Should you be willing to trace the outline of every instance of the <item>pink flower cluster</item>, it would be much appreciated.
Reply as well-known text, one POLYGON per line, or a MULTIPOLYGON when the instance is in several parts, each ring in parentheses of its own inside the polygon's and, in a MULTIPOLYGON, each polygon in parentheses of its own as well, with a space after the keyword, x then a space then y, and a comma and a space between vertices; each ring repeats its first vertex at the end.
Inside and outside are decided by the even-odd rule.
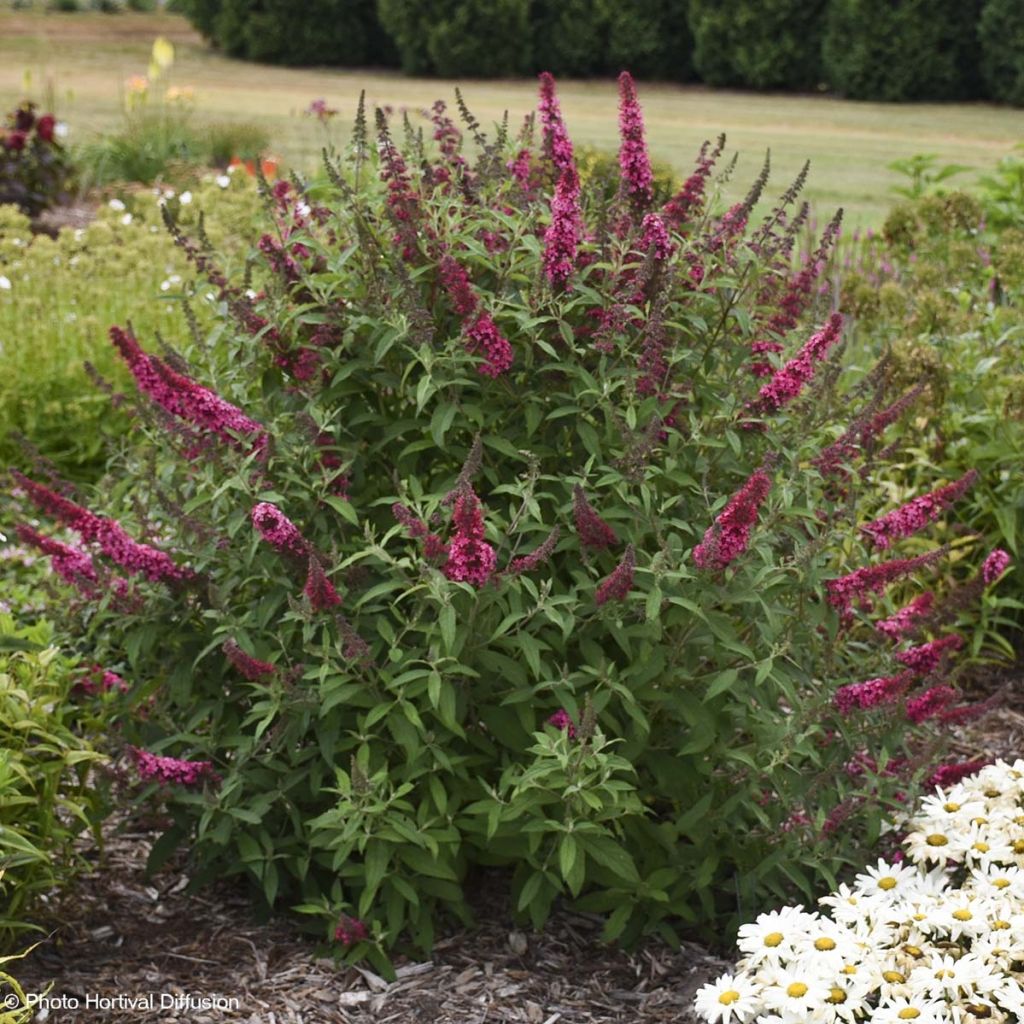
POLYGON ((559 175, 574 165, 573 147, 566 130, 555 90, 555 80, 550 73, 544 72, 539 75, 540 95, 538 106, 541 118, 543 150, 550 159, 559 175))
POLYGON ((310 554, 309 558, 307 579, 304 589, 304 593, 314 611, 327 611, 341 604, 341 599, 332 583, 327 576, 321 563, 315 555, 310 554))
POLYGON ((671 240, 664 220, 655 213, 649 213, 644 216, 641 226, 641 235, 638 245, 639 251, 645 255, 652 254, 654 259, 660 263, 670 258, 677 248, 671 240))
POLYGON ((915 674, 908 670, 893 676, 881 677, 840 687, 833 696, 833 705, 843 714, 847 715, 856 710, 867 710, 883 704, 891 703, 900 697, 911 684, 915 674))
POLYGON ((573 491, 574 498, 573 505, 575 523, 580 542, 583 546, 596 549, 605 549, 617 543, 618 539, 612 529, 597 513, 589 502, 581 486, 575 485, 573 491))
POLYGON ((483 375, 496 377, 508 370, 513 363, 513 354, 511 346, 488 313, 478 309, 479 303, 466 271, 451 255, 447 254, 441 258, 439 265, 439 276, 456 313, 462 320, 463 333, 468 343, 467 348, 471 353, 482 349, 486 359, 478 371, 483 375))
POLYGON ((569 738, 575 738, 576 734, 576 728, 569 714, 564 708, 560 708, 547 719, 547 722, 560 730, 567 731, 569 738))
POLYGON ((959 634, 952 633, 945 636, 896 654, 895 659, 917 673, 926 674, 933 672, 939 665, 947 653, 962 648, 963 640, 959 634))
POLYGON ((91 593, 94 588, 90 585, 98 583, 98 575, 91 556, 84 550, 42 535, 26 525, 19 525, 16 529, 19 539, 50 556, 52 569, 64 581, 87 593, 91 593))
POLYGON ((643 117, 632 76, 624 70, 618 78, 620 99, 619 122, 621 142, 619 157, 622 184, 625 195, 638 206, 648 206, 653 198, 653 175, 645 139, 643 117))
POLYGON ((831 347, 839 341, 843 322, 841 314, 833 313, 825 327, 809 339, 797 355, 776 372, 761 389, 753 407, 759 411, 770 413, 777 410, 797 397, 813 377, 816 363, 825 359, 831 347))
POLYGON ((156 755, 136 747, 129 747, 128 751, 135 761, 140 778, 144 781, 155 781, 165 784, 178 784, 188 786, 197 785, 205 779, 215 782, 220 780, 210 761, 191 761, 156 755))
POLYGON ((264 448, 269 438, 264 428, 233 405, 189 378, 176 372, 161 359, 145 354, 132 334, 114 325, 110 330, 110 338, 125 360, 140 390, 169 413, 199 429, 208 431, 227 443, 238 446, 240 442, 236 435, 248 435, 250 439, 246 446, 250 451, 264 448))
POLYGON ((443 568, 444 574, 451 580, 469 583, 477 588, 485 585, 493 574, 496 566, 496 555, 494 549, 484 539, 484 526, 480 503, 470 487, 466 487, 457 496, 453 513, 454 535, 449 545, 448 560, 443 568))
POLYGON ((560 175, 551 203, 551 222, 545 234, 544 266, 547 277, 554 287, 564 287, 576 268, 577 251, 582 232, 582 222, 579 204, 579 177, 574 165, 570 165, 560 175))
POLYGON ((900 609, 889 618, 875 623, 875 629, 879 632, 893 640, 897 640, 909 631, 916 623, 930 612, 934 604, 934 594, 930 592, 925 592, 912 600, 909 604, 900 609))
POLYGON ((400 503, 395 503, 392 507, 392 513, 396 520, 406 527, 408 534, 412 539, 423 539, 424 555, 428 561, 436 561, 447 556, 448 548, 438 535, 430 532, 426 524, 417 517, 412 514, 408 508, 400 503))
POLYGON ((362 920, 342 914, 334 934, 335 941, 347 946, 351 946, 358 942, 368 940, 369 936, 367 926, 362 920))
POLYGON ((983 564, 982 577, 986 585, 990 585, 1000 578, 1009 567, 1012 560, 1010 555, 1004 550, 997 548, 990 553, 983 564))
POLYGON ((193 575, 190 570, 177 566, 167 554, 131 538, 116 521, 95 514, 44 486, 32 481, 16 470, 11 475, 25 491, 32 502, 41 510, 76 532, 86 540, 98 544, 105 555, 130 572, 141 574, 151 581, 176 583, 191 579, 193 575))
POLYGON ((928 779, 927 786, 935 788, 947 788, 978 772, 987 765, 988 761, 977 760, 964 762, 951 762, 939 766, 928 779))
POLYGON ((251 512, 251 522, 262 538, 283 553, 305 558, 309 550, 309 545, 293 522, 286 517, 281 510, 271 503, 261 502, 254 506, 251 512))
POLYGON ((736 493, 706 532, 702 541, 693 551, 693 558, 698 567, 711 571, 721 571, 747 549, 751 530, 757 519, 759 508, 771 490, 771 479, 764 470, 757 470, 748 479, 741 489, 736 493))
POLYGON ((933 563, 944 554, 944 549, 940 548, 912 558, 892 560, 878 565, 864 567, 842 577, 827 581, 828 603, 844 613, 848 613, 854 601, 864 598, 868 595, 882 593, 889 584, 933 563))
POLYGON ((512 560, 506 571, 509 575, 516 575, 531 571, 547 561, 551 557, 560 535, 560 529, 557 525, 542 543, 529 554, 512 560))
POLYGON ((122 677, 110 670, 104 669, 99 665, 93 665, 86 674, 79 678, 75 684, 75 689, 90 695, 116 690, 121 693, 128 693, 129 685, 122 677))
POLYGON ((911 536, 931 523, 950 505, 962 496, 978 477, 977 471, 973 469, 956 481, 932 492, 918 497, 880 518, 862 527, 862 531, 870 537, 877 548, 887 549, 895 539, 911 536))
POLYGON ((530 149, 523 149, 518 154, 516 158, 505 165, 516 181, 524 190, 529 191, 531 187, 531 174, 532 170, 530 149))
POLYGON ((258 659, 242 650, 236 641, 232 639, 227 639, 222 646, 222 650, 230 662, 243 677, 251 681, 258 681, 274 674, 277 668, 272 664, 258 659))
POLYGON ((627 547, 623 558, 613 571, 598 586, 595 596, 596 604, 600 606, 611 600, 623 600, 628 596, 633 584, 636 561, 634 546, 630 543, 627 547))
POLYGON ((706 140, 702 145, 695 170, 687 179, 679 191, 671 198, 662 211, 664 218, 674 229, 679 230, 688 220, 692 220, 700 213, 703 201, 706 183, 724 146, 724 136, 722 136, 715 149, 709 152, 710 142, 706 140))
POLYGON ((915 724, 920 724, 944 711, 952 703, 957 699, 957 691, 948 685, 938 685, 930 688, 924 692, 912 698, 908 699, 905 706, 908 719, 915 724))

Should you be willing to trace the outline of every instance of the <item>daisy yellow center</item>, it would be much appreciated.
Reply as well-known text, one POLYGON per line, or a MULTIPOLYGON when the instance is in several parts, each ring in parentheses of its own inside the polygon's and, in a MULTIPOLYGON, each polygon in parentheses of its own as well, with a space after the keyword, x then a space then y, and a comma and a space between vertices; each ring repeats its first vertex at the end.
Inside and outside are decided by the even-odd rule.
POLYGON ((843 1004, 847 999, 847 994, 843 989, 836 987, 831 989, 831 991, 827 1001, 833 1004, 843 1004))
POLYGON ((944 834, 936 833, 927 835, 926 842, 929 846, 938 847, 944 846, 948 844, 948 839, 944 834))
POLYGON ((955 920, 963 922, 971 920, 973 917, 973 913, 968 909, 964 908, 956 910, 952 914, 952 916, 955 920))
POLYGON ((789 985, 786 990, 788 997, 798 998, 802 997, 808 992, 808 986, 801 982, 794 982, 789 985))
POLYGON ((949 813, 954 813, 960 810, 961 806, 958 802, 948 802, 943 805, 944 810, 949 813))
POLYGON ((888 983, 903 983, 905 979, 904 975, 898 971, 888 970, 883 972, 882 979, 888 983))
POLYGON ((914 1019, 920 1016, 920 1011, 914 1007, 907 1007, 899 1011, 897 1015, 899 1019, 908 1020, 914 1019))
POLYGON ((1011 927, 1010 923, 1006 921, 1001 919, 996 919, 992 925, 993 929, 998 930, 1007 930, 1011 927))
POLYGON ((1014 823, 1018 825, 1024 825, 1024 815, 1015 816, 1014 823))
POLYGON ((923 955, 923 951, 918 947, 911 945, 905 947, 906 954, 914 958, 919 958, 923 955))
POLYGON ((920 914, 913 915, 913 920, 917 921, 921 921, 926 919, 926 915, 920 914))
POLYGON ((973 844, 972 848, 976 851, 984 853, 989 851, 990 848, 988 844, 982 841, 980 841, 973 844))
POLYGON ((784 938, 783 934, 778 932, 772 932, 765 936, 764 941, 764 945, 770 947, 777 947, 783 942, 784 938))
POLYGON ((935 974, 936 979, 941 980, 947 977, 953 977, 955 973, 951 970, 947 969, 939 969, 935 974))
POLYGON ((968 1004, 967 1007, 968 1011, 973 1015, 977 1017, 986 1018, 991 1015, 991 1008, 982 1004, 968 1004))
POLYGON ((878 879, 878 887, 887 891, 896 887, 898 883, 896 878, 890 876, 886 876, 878 879))
POLYGON ((1005 888, 1011 885, 1010 880, 1004 877, 1000 877, 992 880, 992 885, 995 887, 1000 889, 1005 888))
POLYGON ((994 799, 1001 796, 1001 791, 997 789, 991 788, 984 791, 984 795, 988 798, 994 799))
POLYGON ((736 990, 730 989, 721 993, 718 998, 719 1003, 728 1006, 740 999, 740 993, 736 990))
POLYGON ((979 816, 972 819, 972 824, 979 825, 983 825, 988 823, 988 819, 984 817, 979 816))
POLYGON ((1024 853, 1024 839, 1018 839, 1013 842, 1013 852, 1019 854, 1024 853))
POLYGON ((851 964, 844 967, 841 972, 847 975, 854 975, 857 973, 857 969, 856 965, 851 964))
POLYGON ((836 942, 832 939, 828 937, 822 937, 815 940, 814 945, 815 949, 819 951, 824 951, 833 950, 836 946, 836 942))

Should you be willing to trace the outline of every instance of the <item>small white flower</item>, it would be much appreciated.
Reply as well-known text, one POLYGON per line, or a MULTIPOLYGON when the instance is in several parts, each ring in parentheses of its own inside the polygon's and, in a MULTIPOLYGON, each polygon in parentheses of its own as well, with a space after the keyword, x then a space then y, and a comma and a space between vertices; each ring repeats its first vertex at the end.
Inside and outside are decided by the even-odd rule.
POLYGON ((171 286, 171 282, 168 280, 164 280, 160 286, 161 291, 165 292, 169 290, 171 286))
POLYGON ((217 185, 224 190, 230 186, 231 178, 226 174, 221 174, 215 178, 217 185))
POLYGON ((257 296, 257 292, 252 288, 246 290, 245 294, 250 300, 254 300, 257 296))
POLYGON ((54 124, 54 133, 57 138, 62 140, 67 138, 69 134, 69 127, 67 123, 61 121, 54 124))
POLYGON ((120 220, 121 224, 127 226, 131 224, 133 220, 133 217, 131 213, 125 213, 120 220))
POLYGON ((126 209, 124 202, 118 198, 114 198, 109 201, 108 205, 110 209, 120 212, 126 209))
POLYGON ((757 1014, 762 1007, 757 995, 757 989, 747 978, 740 974, 735 975, 725 974, 713 982, 706 984, 696 993, 694 1006, 698 1014, 711 1024, 727 1024, 734 1017, 739 1021, 748 1021, 757 1014))
POLYGON ((296 206, 296 211, 300 216, 305 217, 309 215, 311 211, 311 207, 305 202, 299 202, 296 206))
POLYGON ((949 1019, 942 1004, 918 997, 900 997, 875 1010, 871 1018, 872 1024, 903 1024, 912 1020, 916 1024, 945 1024, 949 1019))
POLYGON ((180 194, 179 201, 182 205, 189 205, 192 201, 192 194, 190 191, 186 191, 180 194))
POLYGON ((0 290, 11 290, 12 286, 11 282, 5 275, 0 275, 0 290))

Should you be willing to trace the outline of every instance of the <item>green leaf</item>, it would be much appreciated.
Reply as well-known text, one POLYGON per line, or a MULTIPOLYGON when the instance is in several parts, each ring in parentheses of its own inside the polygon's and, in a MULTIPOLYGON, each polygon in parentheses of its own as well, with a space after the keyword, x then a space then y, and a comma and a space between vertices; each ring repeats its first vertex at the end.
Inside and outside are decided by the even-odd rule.
POLYGON ((455 654, 456 630, 456 614, 454 606, 449 604, 442 607, 439 616, 439 623, 445 654, 455 654))
POLYGON ((575 865, 579 853, 579 849, 575 839, 571 834, 567 833, 561 837, 558 849, 559 866, 563 879, 568 881, 575 865))

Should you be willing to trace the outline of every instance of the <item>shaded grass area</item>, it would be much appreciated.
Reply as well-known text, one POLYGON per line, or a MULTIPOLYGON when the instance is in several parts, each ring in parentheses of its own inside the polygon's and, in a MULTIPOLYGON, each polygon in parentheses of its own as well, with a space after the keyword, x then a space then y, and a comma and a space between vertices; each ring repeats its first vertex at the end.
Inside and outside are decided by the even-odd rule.
MULTIPOLYGON (((118 121, 124 79, 145 72, 152 38, 161 34, 174 41, 178 56, 171 81, 196 89, 200 117, 215 121, 255 120, 270 130, 275 154, 298 168, 312 169, 327 136, 319 124, 301 114, 313 98, 324 97, 341 112, 330 128, 335 143, 345 140, 361 88, 371 103, 419 110, 439 96, 451 100, 454 81, 408 79, 392 72, 267 67, 231 60, 209 49, 181 16, 165 14, 62 14, 5 10, 0 5, 0 106, 8 108, 24 93, 26 71, 34 94, 51 89, 59 114, 71 123, 77 141, 113 127, 118 121)), ((822 96, 767 95, 644 83, 641 90, 652 153, 686 174, 702 141, 724 130, 741 159, 730 190, 740 195, 759 170, 767 147, 771 148, 773 172, 769 195, 779 194, 809 158, 812 168, 807 194, 824 217, 843 204, 850 224, 879 224, 893 197, 889 189, 903 180, 885 167, 891 161, 924 152, 937 154, 940 162, 958 162, 985 171, 1024 137, 1024 112, 985 104, 900 105, 845 102, 822 96)), ((570 130, 577 141, 614 149, 617 93, 613 81, 564 81, 559 91, 570 130)), ((533 80, 463 82, 467 103, 486 128, 508 109, 514 126, 536 104, 533 80)), ((969 184, 972 173, 952 180, 969 184)))

